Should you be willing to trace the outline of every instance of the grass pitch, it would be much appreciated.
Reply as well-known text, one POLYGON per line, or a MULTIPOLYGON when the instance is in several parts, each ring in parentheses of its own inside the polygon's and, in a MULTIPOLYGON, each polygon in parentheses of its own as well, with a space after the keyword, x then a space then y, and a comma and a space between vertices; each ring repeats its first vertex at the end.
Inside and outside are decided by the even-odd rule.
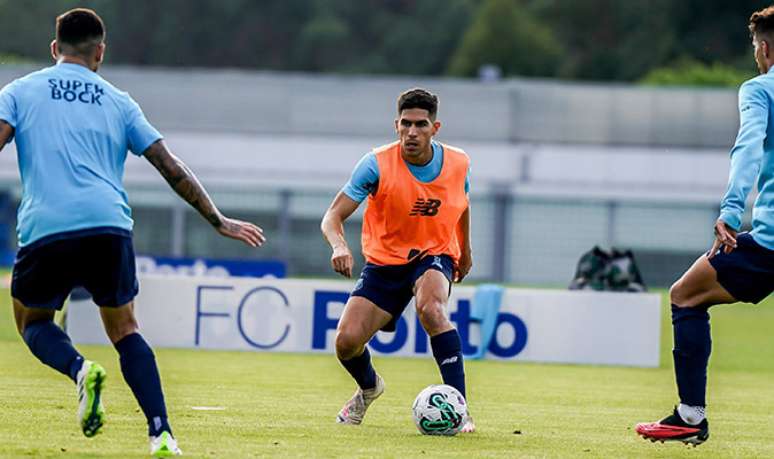
MULTIPOLYGON (((711 440, 695 449, 678 444, 652 444, 637 437, 632 430, 635 422, 655 420, 666 414, 677 400, 670 353, 671 345, 668 305, 664 304, 662 366, 654 369, 488 362, 467 362, 469 401, 479 432, 450 438, 420 436, 413 425, 409 409, 416 393, 430 383, 441 382, 432 359, 375 358, 375 365, 387 382, 387 392, 371 408, 362 427, 338 426, 333 422, 338 409, 354 390, 354 384, 332 355, 310 355, 156 349, 175 435, 187 457, 550 457, 587 458, 652 457, 657 458, 774 457, 774 345, 771 330, 774 323, 774 296, 758 306, 741 305, 712 308, 714 348, 710 366, 709 408, 711 440), (198 411, 191 407, 215 407, 219 410, 198 411)), ((0 457, 148 457, 145 421, 121 375, 115 352, 109 347, 81 346, 84 355, 103 364, 109 373, 104 396, 108 417, 103 433, 92 439, 83 438, 75 422, 76 400, 73 383, 38 362, 15 334, 7 290, 0 293, 0 457)), ((620 324, 622 333, 638 324, 620 324)))

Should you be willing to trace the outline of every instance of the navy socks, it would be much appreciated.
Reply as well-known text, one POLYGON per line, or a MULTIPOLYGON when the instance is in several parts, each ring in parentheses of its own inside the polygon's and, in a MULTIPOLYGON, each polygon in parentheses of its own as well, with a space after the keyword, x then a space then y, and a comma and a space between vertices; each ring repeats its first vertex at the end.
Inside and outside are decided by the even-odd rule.
POLYGON ((345 368, 352 376, 356 381, 358 385, 361 389, 373 389, 376 385, 376 373, 371 363, 370 352, 366 346, 363 353, 359 356, 348 360, 343 360, 339 359, 342 364, 345 368))
POLYGON ((460 337, 456 329, 453 329, 430 338, 430 342, 434 358, 438 364, 441 374, 444 383, 455 388, 466 398, 465 379, 463 357, 461 350, 461 342, 460 337))
POLYGON ((125 380, 134 394, 148 422, 149 428, 149 435, 158 436, 164 431, 172 432, 167 419, 167 413, 158 370, 153 352, 147 343, 138 332, 124 337, 114 345, 120 356, 121 369, 125 380))
POLYGON ((707 367, 711 351, 711 339, 708 307, 696 307, 682 308, 672 305, 672 319, 674 335, 674 344, 673 355, 677 386, 681 403, 692 406, 706 406, 705 398, 707 378, 707 367))
MULTIPOLYGON (((136 333, 127 336, 114 345, 119 354, 122 372, 127 383, 133 392, 148 421, 150 435, 158 435, 164 431, 172 432, 168 422, 160 379, 153 352, 141 336, 136 333)), ((77 351, 64 331, 51 321, 40 321, 28 324, 23 333, 23 339, 33 354, 43 363, 68 376, 75 381, 84 359, 77 351)))
POLYGON ((33 354, 43 363, 76 381, 76 376, 81 367, 84 359, 73 346, 70 339, 65 332, 50 320, 28 323, 23 333, 23 339, 33 354))

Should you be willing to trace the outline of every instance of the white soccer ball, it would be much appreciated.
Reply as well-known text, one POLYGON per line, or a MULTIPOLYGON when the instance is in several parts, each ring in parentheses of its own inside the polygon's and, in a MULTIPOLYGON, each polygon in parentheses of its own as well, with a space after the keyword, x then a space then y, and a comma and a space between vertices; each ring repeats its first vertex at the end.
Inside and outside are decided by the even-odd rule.
POLYGON ((413 418, 416 426, 421 433, 427 435, 440 435, 453 436, 460 432, 468 419, 468 411, 466 401, 460 392, 452 386, 443 385, 432 385, 422 390, 417 396, 413 404, 413 418))

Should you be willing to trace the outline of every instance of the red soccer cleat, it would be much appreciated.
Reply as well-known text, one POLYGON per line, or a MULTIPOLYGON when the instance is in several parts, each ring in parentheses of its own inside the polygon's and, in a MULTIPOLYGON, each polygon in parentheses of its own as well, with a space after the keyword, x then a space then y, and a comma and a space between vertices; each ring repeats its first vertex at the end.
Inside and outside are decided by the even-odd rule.
POLYGON ((679 441, 687 445, 697 446, 707 440, 709 436, 708 422, 706 418, 696 426, 685 423, 675 409, 673 414, 657 422, 637 424, 636 429, 637 434, 653 442, 658 441, 679 441))

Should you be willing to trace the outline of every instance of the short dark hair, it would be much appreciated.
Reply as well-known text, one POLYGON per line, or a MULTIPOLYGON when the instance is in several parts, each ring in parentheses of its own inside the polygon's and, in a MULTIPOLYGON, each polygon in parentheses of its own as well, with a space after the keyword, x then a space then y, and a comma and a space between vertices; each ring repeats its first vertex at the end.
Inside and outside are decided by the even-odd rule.
POLYGON ((437 96, 422 88, 414 88, 404 92, 399 96, 397 106, 399 115, 404 110, 417 108, 427 110, 431 119, 435 119, 438 109, 438 105, 439 101, 437 96))
POLYGON ((93 10, 84 8, 78 8, 67 11, 56 18, 56 40, 60 47, 63 45, 70 48, 68 51, 78 54, 87 54, 93 51, 94 47, 103 41, 105 36, 105 27, 103 21, 93 10))
POLYGON ((774 6, 770 6, 768 7, 753 13, 750 18, 748 27, 750 31, 751 35, 769 34, 774 31, 774 6))

